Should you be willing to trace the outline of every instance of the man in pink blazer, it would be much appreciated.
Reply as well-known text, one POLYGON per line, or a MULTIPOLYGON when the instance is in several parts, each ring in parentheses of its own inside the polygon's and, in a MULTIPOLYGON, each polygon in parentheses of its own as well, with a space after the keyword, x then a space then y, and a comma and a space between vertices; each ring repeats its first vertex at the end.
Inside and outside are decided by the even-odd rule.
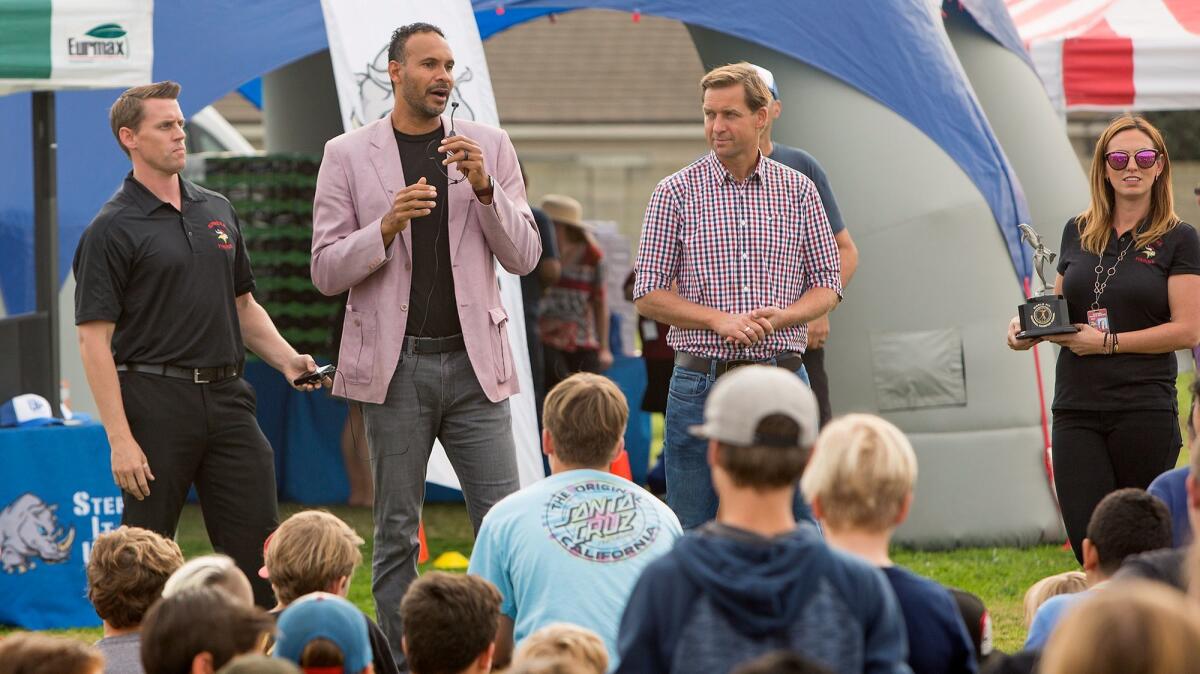
POLYGON ((440 439, 460 481, 475 531, 492 505, 519 487, 508 399, 519 390, 494 263, 519 276, 533 270, 540 256, 540 240, 525 194, 515 152, 505 131, 443 115, 453 86, 453 55, 440 30, 430 24, 410 24, 394 32, 389 52, 389 72, 396 97, 391 115, 328 142, 317 181, 313 218, 312 279, 323 294, 349 293, 333 393, 361 402, 375 485, 373 591, 380 622, 402 667, 400 600, 417 573, 418 531, 427 464, 435 438, 440 439))

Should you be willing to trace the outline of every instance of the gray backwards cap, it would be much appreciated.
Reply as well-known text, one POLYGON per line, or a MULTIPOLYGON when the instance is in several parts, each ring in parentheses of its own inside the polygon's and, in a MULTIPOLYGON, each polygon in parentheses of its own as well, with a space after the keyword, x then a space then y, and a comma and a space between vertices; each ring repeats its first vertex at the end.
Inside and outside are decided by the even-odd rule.
POLYGON ((757 428, 764 418, 777 414, 787 416, 797 423, 800 428, 798 442, 788 442, 787 446, 811 447, 816 440, 819 424, 818 404, 813 393, 795 373, 779 367, 756 365, 741 366, 719 379, 707 399, 704 410, 704 424, 690 427, 689 431, 694 435, 713 439, 735 446, 778 445, 778 442, 764 442, 757 437, 757 428))

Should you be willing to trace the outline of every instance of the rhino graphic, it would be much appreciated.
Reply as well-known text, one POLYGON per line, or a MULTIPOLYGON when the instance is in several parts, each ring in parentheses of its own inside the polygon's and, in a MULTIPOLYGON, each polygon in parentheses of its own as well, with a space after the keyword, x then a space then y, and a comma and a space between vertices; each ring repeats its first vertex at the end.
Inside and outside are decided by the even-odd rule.
POLYGON ((6 573, 24 573, 36 567, 35 558, 50 563, 63 562, 69 558, 71 546, 75 538, 74 526, 64 534, 55 514, 58 505, 47 505, 33 493, 25 493, 0 512, 0 565, 6 573))
MULTIPOLYGON (((391 112, 393 105, 393 94, 392 85, 388 71, 388 45, 384 45, 371 62, 365 64, 362 70, 353 73, 358 90, 358 100, 354 102, 351 114, 351 124, 356 128, 386 116, 391 112)), ((455 84, 451 91, 450 100, 459 103, 462 108, 459 112, 460 118, 475 120, 475 111, 463 94, 463 86, 474 79, 470 66, 462 66, 455 77, 455 84)))

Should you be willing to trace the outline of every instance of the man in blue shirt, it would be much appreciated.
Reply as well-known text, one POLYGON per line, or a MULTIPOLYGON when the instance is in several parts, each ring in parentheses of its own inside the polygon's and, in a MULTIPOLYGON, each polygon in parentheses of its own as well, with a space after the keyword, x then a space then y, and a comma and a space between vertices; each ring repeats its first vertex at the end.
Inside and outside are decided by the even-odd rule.
POLYGON ((691 432, 708 440, 707 460, 721 505, 716 520, 697 528, 680 539, 673 550, 648 566, 634 588, 620 625, 618 673, 729 672, 740 664, 777 649, 792 650, 838 673, 908 674, 905 626, 894 596, 881 572, 860 559, 828 548, 813 525, 796 522, 792 508, 795 487, 810 456, 818 425, 817 401, 806 385, 790 371, 771 366, 747 365, 719 377, 704 405, 704 424, 691 432))
POLYGON ((468 571, 496 584, 503 598, 495 658, 497 668, 508 665, 514 645, 541 627, 557 622, 573 623, 596 632, 605 640, 612 662, 616 661, 617 630, 627 599, 642 570, 655 559, 669 551, 682 532, 678 519, 666 505, 637 485, 605 470, 623 449, 628 410, 624 396, 612 381, 597 374, 577 373, 548 392, 544 407, 543 451, 549 458, 552 476, 503 499, 485 517, 475 543, 468 571))
POLYGON ((1162 502, 1141 489, 1127 488, 1110 493, 1098 504, 1091 517, 1082 546, 1084 570, 1087 576, 1088 590, 1074 594, 1058 595, 1047 600, 1036 612, 1025 643, 1025 650, 1043 649, 1053 630, 1068 609, 1087 598, 1092 592, 1100 591, 1127 558, 1140 553, 1171 547, 1172 540, 1170 515, 1162 502))
MULTIPOLYGON (((755 66, 771 93, 772 100, 768 107, 767 125, 761 135, 759 147, 762 154, 803 174, 812 180, 816 187, 833 233, 840 259, 841 284, 845 289, 856 269, 858 262, 858 251, 844 222, 832 189, 824 170, 816 158, 804 150, 772 141, 773 122, 781 116, 782 108, 778 87, 770 70, 755 66)), ((811 387, 818 400, 821 425, 827 424, 832 415, 829 397, 829 382, 824 365, 824 346, 830 334, 829 318, 827 314, 808 323, 808 346, 804 356, 804 363, 811 387)))

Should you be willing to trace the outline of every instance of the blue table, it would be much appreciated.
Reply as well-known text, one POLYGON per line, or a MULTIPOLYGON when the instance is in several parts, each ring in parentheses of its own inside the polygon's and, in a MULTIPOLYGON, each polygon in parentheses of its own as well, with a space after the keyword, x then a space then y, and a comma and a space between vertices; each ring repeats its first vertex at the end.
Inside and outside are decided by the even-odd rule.
POLYGON ((123 503, 111 477, 109 445, 102 427, 94 422, 82 425, 0 430, 0 598, 0 622, 33 630, 99 626, 101 622, 86 598, 86 562, 94 539, 103 532, 119 526, 123 503))

